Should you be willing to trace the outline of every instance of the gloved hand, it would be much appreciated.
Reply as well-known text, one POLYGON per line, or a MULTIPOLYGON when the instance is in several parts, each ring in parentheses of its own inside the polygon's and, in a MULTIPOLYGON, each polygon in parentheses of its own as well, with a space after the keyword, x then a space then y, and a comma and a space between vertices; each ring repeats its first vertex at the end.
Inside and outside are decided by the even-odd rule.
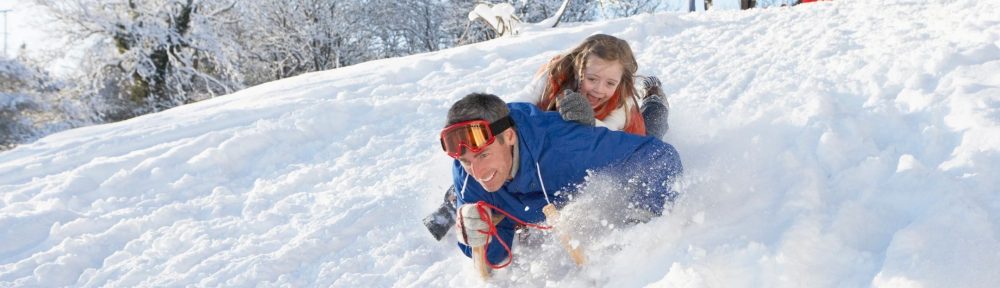
POLYGON ((593 110, 585 97, 579 93, 571 90, 563 90, 563 93, 556 99, 557 101, 558 111, 564 120, 571 122, 575 122, 584 125, 591 126, 595 126, 595 118, 593 110))
MULTIPOLYGON (((490 235, 478 231, 488 231, 490 228, 488 223, 482 219, 480 214, 475 204, 465 204, 458 208, 458 218, 457 229, 459 233, 456 233, 459 241, 471 247, 477 247, 485 245, 490 235)), ((485 209, 487 217, 492 217, 489 209, 485 209)))

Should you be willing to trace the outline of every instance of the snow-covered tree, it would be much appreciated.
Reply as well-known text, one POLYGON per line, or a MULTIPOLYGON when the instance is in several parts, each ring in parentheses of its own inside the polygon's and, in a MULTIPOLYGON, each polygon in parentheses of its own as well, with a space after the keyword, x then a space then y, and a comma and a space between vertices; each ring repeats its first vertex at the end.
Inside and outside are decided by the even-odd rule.
POLYGON ((231 10, 236 1, 154 0, 137 1, 133 0, 36 0, 37 4, 48 9, 61 25, 61 31, 70 37, 74 46, 83 45, 87 51, 81 66, 83 74, 79 75, 80 93, 102 98, 108 101, 99 110, 104 119, 119 120, 180 105, 216 95, 225 94, 240 88, 236 47, 226 31, 220 28, 229 21, 233 21, 231 10))
POLYGON ((240 3, 236 8, 239 20, 225 26, 241 46, 242 61, 241 66, 247 86, 301 74, 306 72, 330 69, 355 63, 351 60, 363 58, 364 51, 357 47, 367 46, 371 39, 360 37, 352 37, 352 27, 363 29, 360 25, 361 17, 352 9, 357 9, 360 5, 352 1, 299 0, 295 1, 265 0, 251 3, 240 3))
POLYGON ((379 0, 372 3, 377 6, 368 6, 373 9, 366 12, 375 17, 366 22, 371 30, 367 31, 378 40, 373 48, 376 55, 383 57, 395 57, 437 50, 455 46, 455 41, 446 36, 441 27, 447 14, 443 12, 450 8, 443 1, 402 0, 379 0))
POLYGON ((656 11, 660 6, 662 4, 660 0, 598 0, 600 5, 605 14, 605 18, 609 18, 628 17, 642 13, 650 13, 656 11))
POLYGON ((451 8, 454 3, 443 1, 390 0, 353 1, 299 0, 289 1, 265 0, 247 4, 242 3, 236 7, 242 20, 228 27, 241 45, 245 61, 242 66, 248 85, 274 80, 312 71, 326 70, 382 58, 402 56, 457 46, 465 22, 456 22, 451 8))
POLYGON ((38 68, 40 65, 22 56, 17 59, 8 59, 0 58, 0 151, 8 149, 18 144, 32 141, 37 138, 52 133, 88 123, 87 114, 78 109, 83 105, 63 97, 59 93, 62 86, 45 72, 38 68))
POLYGON ((532 0, 523 1, 520 0, 516 1, 509 1, 518 9, 517 16, 525 23, 536 23, 554 16, 565 1, 567 8, 561 18, 561 22, 582 22, 594 20, 597 15, 599 2, 596 0, 532 0))

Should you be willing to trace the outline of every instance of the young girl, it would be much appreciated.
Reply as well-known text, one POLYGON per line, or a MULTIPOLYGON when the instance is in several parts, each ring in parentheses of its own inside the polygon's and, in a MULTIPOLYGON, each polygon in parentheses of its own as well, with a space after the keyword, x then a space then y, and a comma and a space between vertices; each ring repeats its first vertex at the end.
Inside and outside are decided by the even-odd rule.
POLYGON ((543 85, 537 105, 544 110, 556 111, 558 107, 557 99, 567 90, 579 93, 587 100, 593 110, 597 126, 639 135, 662 137, 668 128, 667 123, 668 106, 663 97, 659 80, 654 77, 640 77, 643 95, 638 95, 634 83, 638 66, 631 48, 625 40, 605 34, 597 34, 587 38, 568 53, 554 58, 543 70, 543 85), (643 106, 638 105, 636 98, 642 98, 643 106))

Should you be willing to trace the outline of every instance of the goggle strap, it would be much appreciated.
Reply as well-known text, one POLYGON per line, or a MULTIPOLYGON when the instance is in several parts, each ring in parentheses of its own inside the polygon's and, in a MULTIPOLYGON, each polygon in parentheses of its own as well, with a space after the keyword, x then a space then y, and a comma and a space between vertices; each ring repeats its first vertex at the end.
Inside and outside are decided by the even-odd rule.
POLYGON ((513 122, 509 115, 508 115, 494 122, 490 123, 489 128, 495 138, 498 134, 513 126, 513 122))

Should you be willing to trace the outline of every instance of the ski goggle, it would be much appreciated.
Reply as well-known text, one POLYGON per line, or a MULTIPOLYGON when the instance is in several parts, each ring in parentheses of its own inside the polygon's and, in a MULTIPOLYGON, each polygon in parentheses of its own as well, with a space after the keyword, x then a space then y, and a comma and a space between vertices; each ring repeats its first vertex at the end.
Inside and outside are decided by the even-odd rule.
POLYGON ((494 142, 497 134, 501 133, 507 129, 512 127, 513 123, 509 115, 491 123, 481 119, 462 122, 451 125, 443 129, 441 133, 440 139, 443 150, 451 157, 457 159, 463 154, 463 147, 473 153, 481 152, 484 148, 494 142))

